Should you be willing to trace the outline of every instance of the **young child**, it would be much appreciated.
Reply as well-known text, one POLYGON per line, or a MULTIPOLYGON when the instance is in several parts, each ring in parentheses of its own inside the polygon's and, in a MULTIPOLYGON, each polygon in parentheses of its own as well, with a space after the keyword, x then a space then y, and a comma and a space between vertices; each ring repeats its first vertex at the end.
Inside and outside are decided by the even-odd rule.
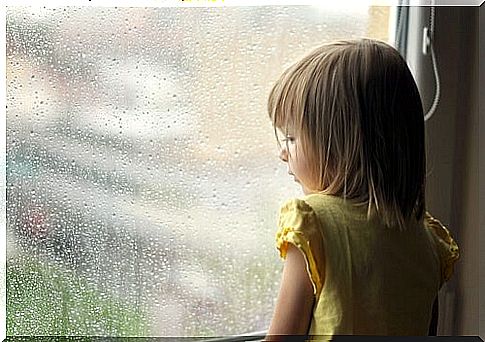
POLYGON ((425 211, 425 160, 424 117, 419 92, 405 61, 395 49, 385 43, 369 39, 336 42, 319 47, 284 72, 269 94, 268 109, 280 147, 280 158, 287 163, 288 171, 301 186, 305 195, 300 199, 290 199, 281 208, 276 242, 281 256, 285 261, 281 287, 267 339, 288 334, 331 335, 427 335, 434 301, 440 288, 452 275, 454 262, 458 259, 458 247, 445 227, 425 211))

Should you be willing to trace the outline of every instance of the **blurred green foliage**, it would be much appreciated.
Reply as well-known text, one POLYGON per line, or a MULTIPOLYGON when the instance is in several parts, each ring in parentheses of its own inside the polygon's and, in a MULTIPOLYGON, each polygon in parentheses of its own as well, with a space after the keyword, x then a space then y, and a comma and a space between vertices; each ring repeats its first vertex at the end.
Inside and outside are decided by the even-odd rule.
POLYGON ((111 297, 97 289, 90 286, 73 272, 35 261, 9 262, 7 266, 7 336, 147 336, 146 316, 139 308, 111 297))

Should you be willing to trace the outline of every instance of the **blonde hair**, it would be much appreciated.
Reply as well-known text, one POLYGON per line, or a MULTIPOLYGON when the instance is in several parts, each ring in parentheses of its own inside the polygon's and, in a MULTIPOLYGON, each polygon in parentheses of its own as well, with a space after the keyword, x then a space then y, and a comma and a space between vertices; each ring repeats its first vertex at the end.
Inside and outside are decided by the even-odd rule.
POLYGON ((296 131, 302 143, 303 152, 313 160, 312 171, 319 181, 319 189, 312 190, 349 199, 356 205, 368 205, 368 217, 374 209, 387 225, 404 229, 408 220, 414 216, 418 220, 423 218, 425 203, 425 170, 424 119, 421 99, 413 77, 405 61, 394 48, 383 42, 370 39, 360 39, 335 42, 318 47, 283 73, 272 89, 268 101, 268 111, 276 132, 277 127, 287 133, 290 127, 296 131))

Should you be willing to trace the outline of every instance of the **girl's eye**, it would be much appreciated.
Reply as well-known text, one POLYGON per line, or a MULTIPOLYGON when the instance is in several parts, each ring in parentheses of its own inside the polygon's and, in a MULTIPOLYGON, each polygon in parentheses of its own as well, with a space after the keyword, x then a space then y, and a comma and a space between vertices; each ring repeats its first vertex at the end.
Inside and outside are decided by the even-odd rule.
POLYGON ((286 136, 282 141, 286 143, 287 142, 291 143, 295 141, 295 138, 291 136, 286 136))

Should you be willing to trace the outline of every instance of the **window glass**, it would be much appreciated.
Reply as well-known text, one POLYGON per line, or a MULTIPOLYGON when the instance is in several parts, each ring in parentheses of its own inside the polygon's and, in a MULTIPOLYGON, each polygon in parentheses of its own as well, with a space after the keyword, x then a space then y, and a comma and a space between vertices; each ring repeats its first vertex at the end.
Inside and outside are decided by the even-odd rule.
POLYGON ((266 100, 271 86, 284 68, 314 47, 332 39, 370 36, 387 40, 389 7, 323 8, 308 6, 264 6, 256 7, 192 8, 57 8, 7 7, 7 335, 207 336, 237 334, 267 329, 272 314, 283 265, 273 244, 279 205, 287 198, 301 194, 279 159, 273 130, 266 111, 266 100))

